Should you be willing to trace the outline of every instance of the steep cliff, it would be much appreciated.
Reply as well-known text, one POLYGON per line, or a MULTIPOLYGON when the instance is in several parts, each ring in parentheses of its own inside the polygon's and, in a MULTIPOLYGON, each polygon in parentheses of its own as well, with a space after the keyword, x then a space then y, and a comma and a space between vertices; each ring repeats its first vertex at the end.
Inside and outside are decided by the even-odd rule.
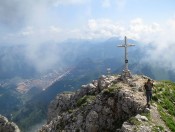
POLYGON ((7 118, 1 115, 0 116, 0 132, 20 132, 20 131, 18 127, 15 123, 11 122, 9 122, 7 118))
MULTIPOLYGON (((160 130, 159 125, 163 124, 164 130, 169 131, 166 127, 162 121, 158 126, 155 121, 150 119, 151 111, 150 109, 146 108, 146 102, 144 94, 144 90, 143 85, 147 81, 147 77, 135 75, 131 80, 130 78, 126 84, 121 80, 120 80, 119 76, 103 76, 98 79, 100 80, 95 80, 88 84, 83 86, 77 91, 73 93, 67 92, 57 95, 55 99, 50 104, 48 111, 48 120, 47 124, 43 126, 40 132, 46 132, 69 131, 81 131, 81 132, 85 131, 89 132, 106 131, 117 131, 130 132, 135 131, 146 132, 150 132, 154 130, 160 130)), ((156 104, 153 108, 157 109, 156 104)))
POLYGON ((144 89, 144 84, 149 77, 143 76, 134 75, 132 79, 128 79, 127 82, 123 82, 118 76, 103 76, 98 79, 100 80, 95 80, 88 84, 83 86, 77 91, 73 93, 67 92, 57 95, 55 99, 50 104, 48 111, 48 120, 47 124, 42 127, 38 132, 58 132, 62 131, 99 132, 134 132, 170 132, 175 130, 175 116, 174 118, 175 100, 174 98, 175 94, 175 84, 172 82, 163 82, 155 81, 153 101, 150 109, 146 107, 146 99, 144 89))

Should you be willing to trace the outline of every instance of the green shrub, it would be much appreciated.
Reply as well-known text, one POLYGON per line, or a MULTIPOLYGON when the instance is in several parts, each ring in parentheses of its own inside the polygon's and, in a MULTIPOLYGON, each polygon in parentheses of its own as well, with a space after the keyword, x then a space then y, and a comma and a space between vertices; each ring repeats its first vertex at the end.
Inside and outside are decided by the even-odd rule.
POLYGON ((118 85, 114 84, 113 85, 108 88, 107 88, 103 90, 103 94, 108 95, 108 94, 112 94, 119 90, 120 88, 118 85))
POLYGON ((161 126, 155 126, 152 128, 152 132, 164 132, 164 128, 161 126))
POLYGON ((132 117, 127 121, 132 125, 136 125, 137 126, 141 124, 141 123, 136 117, 132 117))
POLYGON ((77 106, 79 107, 83 105, 87 105, 87 103, 88 103, 95 99, 95 96, 90 95, 86 95, 84 96, 77 101, 77 106))
POLYGON ((68 113, 72 113, 73 111, 74 110, 70 109, 69 108, 68 113))

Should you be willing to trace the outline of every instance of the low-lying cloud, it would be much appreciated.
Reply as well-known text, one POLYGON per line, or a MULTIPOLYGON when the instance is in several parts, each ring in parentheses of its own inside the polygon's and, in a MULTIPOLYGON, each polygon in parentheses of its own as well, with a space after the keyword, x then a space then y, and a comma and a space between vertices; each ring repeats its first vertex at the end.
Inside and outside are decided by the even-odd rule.
MULTIPOLYGON (((148 56, 149 56, 149 60, 148 58, 144 60, 147 60, 148 63, 149 61, 151 65, 152 61, 157 66, 165 68, 168 70, 175 70, 175 63, 174 59, 175 53, 175 46, 174 48, 175 42, 174 36, 175 32, 175 28, 174 25, 175 23, 168 23, 166 27, 162 29, 163 30, 159 33, 157 33, 156 37, 153 37, 152 39, 152 43, 149 44, 152 48, 151 47, 149 51, 146 51, 148 56)), ((170 21, 172 21, 171 19, 170 21)))
MULTIPOLYGON (((26 56, 35 64, 38 69, 46 69, 52 65, 55 65, 55 58, 59 58, 56 60, 61 60, 58 53, 63 51, 55 51, 54 45, 49 47, 44 53, 42 62, 40 56, 41 48, 43 43, 58 43, 65 40, 70 39, 102 39, 100 38, 107 39, 111 37, 122 37, 127 36, 131 39, 146 43, 151 47, 148 51, 144 51, 147 53, 147 57, 143 60, 148 62, 152 62, 171 69, 175 69, 175 62, 172 60, 175 55, 175 50, 173 47, 175 40, 173 34, 175 34, 175 19, 170 19, 163 25, 159 23, 154 22, 147 24, 143 19, 139 18, 135 18, 131 19, 128 23, 122 23, 122 21, 114 21, 110 19, 100 19, 90 18, 87 20, 85 25, 72 28, 63 27, 57 22, 63 17, 59 13, 56 16, 56 7, 71 5, 75 5, 86 4, 86 2, 90 2, 90 0, 82 1, 84 0, 41 0, 37 1, 33 0, 27 0, 23 1, 19 0, 6 0, 0 2, 0 25, 1 29, 0 34, 0 43, 22 44, 26 44, 27 49, 26 56)), ((101 4, 102 7, 107 8, 111 6, 111 0, 104 0, 101 4)), ((126 4, 124 0, 116 1, 121 8, 126 4)))

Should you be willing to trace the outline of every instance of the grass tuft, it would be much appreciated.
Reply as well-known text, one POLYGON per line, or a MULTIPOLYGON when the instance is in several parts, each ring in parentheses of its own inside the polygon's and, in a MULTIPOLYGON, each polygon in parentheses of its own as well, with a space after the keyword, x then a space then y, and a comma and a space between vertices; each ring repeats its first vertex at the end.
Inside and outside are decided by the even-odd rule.
POLYGON ((84 106, 88 104, 88 103, 93 101, 95 98, 95 96, 90 95, 86 95, 84 96, 77 101, 77 106, 79 107, 83 105, 84 106))
POLYGON ((175 119, 174 121, 175 117, 175 83, 174 83, 170 81, 162 81, 155 85, 155 89, 153 93, 154 93, 153 97, 154 103, 155 101, 158 105, 158 110, 160 114, 162 119, 169 128, 171 131, 175 132, 175 119))

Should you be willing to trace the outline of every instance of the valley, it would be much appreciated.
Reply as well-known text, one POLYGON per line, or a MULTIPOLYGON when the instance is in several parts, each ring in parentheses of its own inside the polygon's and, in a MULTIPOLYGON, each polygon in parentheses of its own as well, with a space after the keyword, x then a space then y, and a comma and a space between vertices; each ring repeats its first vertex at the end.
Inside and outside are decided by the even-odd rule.
MULTIPOLYGON (((0 113, 16 123, 22 131, 29 131, 38 124, 43 125, 47 117, 47 112, 49 103, 54 99, 56 95, 65 91, 74 91, 78 89, 83 85, 93 80, 97 79, 102 75, 109 74, 106 70, 110 68, 110 74, 116 74, 120 74, 123 68, 123 51, 115 46, 122 41, 117 38, 112 38, 102 42, 87 41, 76 41, 70 42, 68 41, 61 44, 57 44, 49 45, 52 50, 51 46, 55 47, 59 51, 60 48, 66 50, 60 57, 62 62, 55 60, 56 64, 51 68, 50 67, 44 72, 38 72, 35 66, 27 62, 29 61, 22 52, 18 53, 12 51, 9 58, 14 59, 18 58, 20 55, 20 61, 9 62, 5 62, 5 65, 10 65, 18 67, 10 72, 7 68, 5 73, 0 67, 1 78, 0 83, 0 113), (25 63, 26 67, 21 68, 25 63), (70 47, 67 50, 66 47, 70 47)), ((133 50, 132 47, 129 51, 129 56, 130 62, 129 68, 134 74, 145 75, 158 80, 165 79, 169 79, 175 81, 174 77, 175 73, 171 70, 158 67, 153 63, 152 65, 141 60, 146 56, 142 51, 146 47, 140 46, 137 41, 129 40, 129 42, 137 44, 133 50)), ((22 46, 17 50, 21 51, 27 48, 22 46)), ((1 65, 3 63, 2 58, 0 58, 1 65)), ((48 47, 48 44, 44 44, 45 48, 48 47)), ((44 55, 45 53, 40 51, 37 51, 44 55)), ((5 50, 9 50, 8 48, 5 50)))

